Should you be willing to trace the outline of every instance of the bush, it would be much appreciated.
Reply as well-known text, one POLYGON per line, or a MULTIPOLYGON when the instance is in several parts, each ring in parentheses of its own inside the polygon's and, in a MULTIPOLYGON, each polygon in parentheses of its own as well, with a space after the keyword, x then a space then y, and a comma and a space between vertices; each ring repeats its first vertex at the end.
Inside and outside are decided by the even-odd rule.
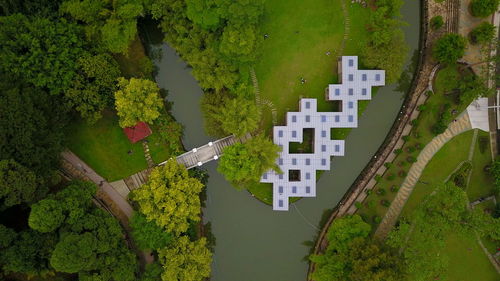
POLYGON ((422 104, 418 106, 417 109, 418 111, 422 112, 427 110, 428 108, 429 107, 425 104, 422 104))
POLYGON ((471 13, 474 16, 483 18, 488 16, 494 13, 497 9, 499 4, 499 0, 473 0, 470 5, 471 13))
POLYGON ((375 214, 372 218, 373 222, 377 224, 379 224, 381 221, 382 220, 380 216, 376 215, 375 214))
POLYGON ((417 162, 417 161, 416 157, 412 156, 408 156, 407 159, 406 159, 408 163, 413 163, 417 162))
POLYGON ((444 23, 443 18, 443 17, 439 15, 434 17, 430 20, 430 25, 432 29, 436 30, 442 27, 444 23))
POLYGON ((495 27, 493 24, 486 22, 482 22, 482 23, 472 30, 469 34, 469 39, 472 44, 485 44, 491 42, 495 36, 495 27))
POLYGON ((418 119, 415 119, 411 120, 411 125, 414 126, 418 126, 418 122, 419 123, 418 119))
POLYGON ((420 143, 416 143, 418 144, 415 144, 415 149, 417 150, 421 150, 423 147, 424 146, 420 143))
POLYGON ((361 209, 362 205, 362 203, 358 201, 357 200, 354 204, 357 209, 361 209))
POLYGON ((467 40, 463 36, 456 34, 447 34, 442 37, 438 39, 434 46, 433 50, 433 54, 436 59, 437 60, 442 63, 449 64, 453 64, 459 59, 463 57, 467 43, 467 40))
POLYGON ((384 196, 386 194, 386 190, 382 188, 378 188, 376 191, 376 194, 380 196, 384 196))
POLYGON ((372 190, 370 189, 366 189, 365 192, 368 196, 369 195, 372 193, 372 190))
POLYGON ((404 135, 406 136, 402 136, 402 140, 406 142, 410 140, 410 136, 408 135, 404 135))
POLYGON ((400 147, 399 149, 395 149, 394 152, 397 156, 398 155, 402 153, 403 151, 400 147))
POLYGON ((388 169, 393 166, 393 163, 389 162, 386 162, 385 164, 384 162, 384 166, 388 169))
POLYGON ((367 202, 367 204, 368 208, 374 208, 375 206, 375 201, 371 200, 367 202))
POLYGON ((407 174, 406 171, 402 170, 401 169, 398 173, 398 175, 402 178, 406 177, 407 174))
POLYGON ((376 175, 375 175, 374 179, 377 183, 378 182, 382 179, 382 176, 378 174, 376 175))
POLYGON ((380 201, 380 204, 385 207, 389 207, 390 206, 390 202, 388 200, 384 199, 380 201))
POLYGON ((439 118, 436 124, 432 127, 432 131, 434 135, 438 135, 444 132, 447 128, 452 119, 452 115, 450 111, 451 104, 447 103, 442 107, 442 109, 439 118))
POLYGON ((417 139, 419 139, 421 136, 421 134, 417 131, 416 130, 413 134, 413 136, 417 139))
POLYGON ((411 146, 408 146, 406 149, 407 152, 409 153, 413 153, 415 151, 415 147, 411 146))
POLYGON ((392 185, 394 186, 391 186, 390 191, 394 193, 395 193, 399 191, 399 187, 395 186, 397 185, 392 185))
POLYGON ((468 177, 472 169, 472 165, 470 162, 466 162, 451 176, 450 181, 452 182, 457 186, 461 188, 466 188, 467 180, 468 177))
POLYGON ((407 162, 405 161, 399 161, 398 164, 399 167, 403 167, 407 165, 407 162))

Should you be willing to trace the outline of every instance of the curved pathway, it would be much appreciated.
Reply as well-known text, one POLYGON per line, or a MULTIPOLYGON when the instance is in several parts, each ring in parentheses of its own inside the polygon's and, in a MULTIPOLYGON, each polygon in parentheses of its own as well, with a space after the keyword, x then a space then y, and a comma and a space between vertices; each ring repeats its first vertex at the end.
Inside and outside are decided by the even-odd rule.
POLYGON ((468 114, 465 112, 453 122, 449 126, 445 132, 433 138, 424 148, 419 155, 416 161, 411 167, 395 198, 391 204, 381 223, 375 232, 375 236, 384 239, 396 222, 405 204, 412 192, 414 187, 421 175, 425 167, 432 158, 441 148, 446 143, 454 137, 468 130, 472 129, 468 114))
POLYGON ((265 106, 269 107, 271 111, 272 117, 272 121, 273 125, 277 125, 277 110, 273 102, 267 99, 261 99, 260 90, 258 82, 254 68, 252 67, 250 71, 252 81, 254 89, 256 103, 259 108, 259 111, 261 115, 262 113, 262 107, 265 106))

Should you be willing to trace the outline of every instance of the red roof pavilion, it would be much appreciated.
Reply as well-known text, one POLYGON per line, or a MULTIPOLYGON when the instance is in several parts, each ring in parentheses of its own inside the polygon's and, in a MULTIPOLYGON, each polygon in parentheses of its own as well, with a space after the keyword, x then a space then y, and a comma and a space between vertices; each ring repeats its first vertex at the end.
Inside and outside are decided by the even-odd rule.
POLYGON ((151 135, 152 132, 150 128, 147 123, 143 122, 138 122, 135 126, 131 127, 123 128, 124 132, 128 138, 132 143, 135 143, 145 138, 150 135, 151 135))

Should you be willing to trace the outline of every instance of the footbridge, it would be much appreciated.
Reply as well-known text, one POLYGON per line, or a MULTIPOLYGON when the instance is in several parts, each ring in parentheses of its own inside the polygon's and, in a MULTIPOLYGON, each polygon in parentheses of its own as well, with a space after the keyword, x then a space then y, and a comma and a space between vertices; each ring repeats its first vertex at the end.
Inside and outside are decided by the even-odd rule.
MULTIPOLYGON (((217 160, 222 154, 225 147, 232 145, 236 143, 242 143, 246 141, 251 138, 250 133, 242 137, 237 137, 233 135, 214 141, 197 148, 193 148, 193 149, 183 154, 176 157, 177 162, 184 165, 188 169, 195 167, 200 166, 208 162, 213 160, 217 160)), ((162 165, 166 163, 166 161, 159 164, 162 165)))

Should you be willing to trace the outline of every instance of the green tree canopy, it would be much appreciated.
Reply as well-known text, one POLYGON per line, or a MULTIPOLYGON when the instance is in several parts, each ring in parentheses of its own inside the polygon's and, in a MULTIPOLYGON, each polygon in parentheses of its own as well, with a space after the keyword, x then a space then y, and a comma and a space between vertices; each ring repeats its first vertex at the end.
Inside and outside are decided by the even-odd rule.
POLYGON ((0 70, 39 87, 48 89, 51 94, 61 94, 69 88, 77 72, 77 61, 83 54, 84 41, 82 37, 82 33, 76 24, 69 23, 64 20, 51 20, 44 18, 33 17, 29 18, 21 14, 16 14, 6 17, 0 17, 0 70))
POLYGON ((136 35, 137 31, 137 18, 144 14, 143 1, 137 0, 68 0, 61 5, 61 11, 69 14, 74 18, 87 24, 86 31, 88 38, 98 38, 107 49, 114 53, 126 53, 129 45, 136 35))
POLYGON ((133 191, 131 198, 138 203, 140 209, 147 219, 155 221, 157 225, 161 226, 168 232, 179 234, 187 231, 189 227, 189 220, 194 221, 200 221, 199 217, 201 205, 199 195, 204 185, 198 180, 189 176, 185 167, 175 161, 175 159, 170 159, 165 165, 157 167, 151 172, 148 182, 139 188, 133 191))
POLYGON ((483 18, 488 16, 492 14, 497 11, 499 3, 499 0, 473 0, 470 4, 471 11, 473 16, 483 18))
POLYGON ((121 127, 130 127, 135 125, 139 122, 151 122, 160 116, 160 109, 164 106, 159 95, 159 89, 156 83, 152 81, 144 79, 131 78, 130 81, 124 78, 120 78, 118 84, 119 90, 115 94, 115 103, 118 115, 120 119, 119 122, 121 127))
POLYGON ((33 205, 30 214, 28 222, 31 228, 41 232, 51 232, 55 230, 60 227, 64 220, 63 209, 59 202, 53 199, 44 199, 33 205))
POLYGON ((65 93, 65 97, 71 106, 75 108, 81 115, 85 119, 92 123, 98 120, 101 116, 101 111, 107 106, 112 104, 113 100, 113 93, 116 89, 116 82, 121 73, 114 58, 107 54, 100 54, 92 55, 87 53, 80 57, 77 62, 78 70, 70 88, 65 93))
POLYGON ((258 128, 260 119, 259 111, 254 101, 246 99, 242 97, 238 97, 234 99, 227 99, 223 108, 219 107, 219 111, 216 116, 220 123, 224 131, 228 134, 233 134, 239 137, 243 136, 254 131, 258 128))
POLYGON ((242 186, 251 182, 258 182, 263 173, 271 169, 280 172, 279 168, 275 162, 281 147, 276 145, 262 134, 251 139, 244 143, 238 143, 225 148, 219 162, 218 171, 223 174, 228 181, 230 181, 238 186, 242 186))
POLYGON ((433 54, 436 59, 441 63, 445 63, 450 64, 456 63, 459 59, 463 57, 467 43, 466 39, 462 36, 458 34, 447 34, 442 37, 438 39, 433 48, 433 54))
POLYGON ((63 149, 63 144, 65 140, 64 131, 67 121, 66 110, 59 96, 50 96, 43 91, 23 84, 11 84, 15 78, 8 76, 4 76, 0 74, 0 77, 5 80, 0 81, 0 128, 0 154, 3 159, 13 159, 18 163, 26 167, 34 172, 39 176, 46 178, 55 169, 59 166, 59 157, 60 153, 63 149))
POLYGON ((0 209, 6 208, 23 203, 32 203, 39 197, 45 195, 46 189, 42 188, 40 179, 31 171, 13 160, 0 160, 0 203, 1 201, 0 209))
POLYGON ((329 248, 336 251, 345 250, 353 239, 358 237, 365 238, 369 235, 371 230, 371 226, 365 222, 363 220, 359 215, 353 215, 344 217, 334 220, 327 233, 327 237, 329 244, 329 248))
POLYGON ((488 22, 482 22, 482 23, 472 30, 469 35, 472 43, 475 44, 483 44, 490 43, 494 38, 496 33, 496 29, 494 25, 488 22))
POLYGON ((212 255, 206 246, 206 240, 204 237, 197 241, 191 242, 187 236, 181 236, 169 247, 165 249, 159 250, 159 261, 163 266, 164 270, 160 277, 164 281, 180 280, 187 281, 201 281, 210 276, 211 268, 210 268, 212 255))
POLYGON ((171 242, 172 236, 168 232, 164 231, 161 227, 157 225, 155 221, 148 221, 146 217, 140 213, 134 212, 134 213, 130 221, 130 226, 132 229, 132 236, 137 247, 142 250, 153 250, 160 249, 165 247, 171 242))
POLYGON ((13 230, 1 224, 0 225, 0 249, 3 249, 11 245, 12 243, 15 239, 17 235, 17 233, 13 230))

